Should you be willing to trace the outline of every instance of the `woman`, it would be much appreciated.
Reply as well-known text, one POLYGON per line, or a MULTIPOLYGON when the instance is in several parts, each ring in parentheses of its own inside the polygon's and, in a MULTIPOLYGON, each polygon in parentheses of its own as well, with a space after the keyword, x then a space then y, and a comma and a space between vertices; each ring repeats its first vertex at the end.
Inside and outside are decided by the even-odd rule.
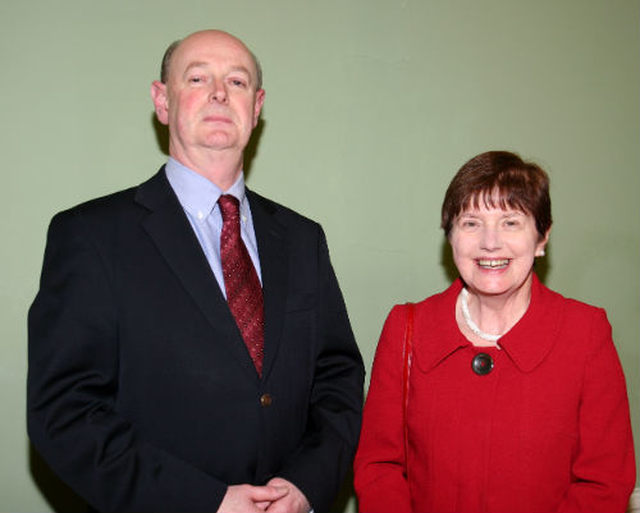
POLYGON ((635 462, 624 376, 611 337, 611 329, 604 310, 565 298, 542 285, 533 270, 535 257, 543 257, 552 224, 548 177, 542 169, 509 152, 489 152, 478 155, 463 166, 449 185, 442 208, 442 225, 460 276, 447 290, 416 304, 411 315, 407 305, 394 306, 385 324, 376 353, 355 466, 355 485, 361 512, 522 512, 583 511, 624 512, 635 481, 635 462))

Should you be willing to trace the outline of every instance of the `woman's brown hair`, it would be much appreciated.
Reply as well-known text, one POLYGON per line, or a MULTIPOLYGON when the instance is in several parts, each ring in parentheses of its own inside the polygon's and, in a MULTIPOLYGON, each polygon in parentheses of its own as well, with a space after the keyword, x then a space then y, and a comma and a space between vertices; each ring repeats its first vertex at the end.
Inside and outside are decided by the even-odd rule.
POLYGON ((523 161, 518 154, 504 151, 489 151, 476 156, 464 164, 453 178, 447 190, 442 207, 441 226, 448 238, 456 217, 469 208, 479 208, 481 201, 487 208, 516 209, 533 216, 537 230, 541 237, 545 237, 552 223, 548 174, 535 163, 523 161))

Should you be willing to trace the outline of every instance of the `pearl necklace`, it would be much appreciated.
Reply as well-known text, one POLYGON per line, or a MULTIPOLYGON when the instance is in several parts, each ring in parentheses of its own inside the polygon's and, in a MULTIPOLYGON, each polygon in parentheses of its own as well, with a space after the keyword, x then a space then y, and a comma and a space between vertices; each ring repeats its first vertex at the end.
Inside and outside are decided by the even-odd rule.
POLYGON ((502 335, 495 335, 486 333, 480 330, 480 329, 474 322, 471 317, 467 301, 468 295, 468 291, 466 288, 462 288, 460 295, 461 299, 461 304, 463 316, 466 323, 470 330, 479 337, 485 340, 489 341, 494 342, 501 338, 502 335))

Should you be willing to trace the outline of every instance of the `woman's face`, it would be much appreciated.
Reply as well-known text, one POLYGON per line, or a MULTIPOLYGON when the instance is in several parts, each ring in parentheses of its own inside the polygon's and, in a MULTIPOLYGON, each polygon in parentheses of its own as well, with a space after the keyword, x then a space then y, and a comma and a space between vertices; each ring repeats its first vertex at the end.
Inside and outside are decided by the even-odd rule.
POLYGON ((506 296, 530 287, 534 256, 541 256, 548 240, 549 232, 542 239, 536 229, 535 221, 532 215, 515 210, 496 208, 487 208, 481 200, 479 208, 472 207, 461 213, 455 220, 449 239, 452 247, 454 260, 458 270, 471 292, 479 295, 506 296))

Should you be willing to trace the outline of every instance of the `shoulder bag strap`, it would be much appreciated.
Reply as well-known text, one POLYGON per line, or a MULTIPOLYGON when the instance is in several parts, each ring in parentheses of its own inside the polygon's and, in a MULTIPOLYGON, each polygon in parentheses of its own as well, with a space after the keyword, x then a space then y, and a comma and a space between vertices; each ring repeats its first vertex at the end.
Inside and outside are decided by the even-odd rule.
POLYGON ((405 476, 408 477, 408 437, 407 414, 409 394, 409 382, 411 367, 413 344, 414 308, 414 303, 406 303, 407 311, 407 317, 404 335, 403 354, 403 382, 402 386, 403 398, 402 406, 403 410, 404 450, 405 462, 405 476))

